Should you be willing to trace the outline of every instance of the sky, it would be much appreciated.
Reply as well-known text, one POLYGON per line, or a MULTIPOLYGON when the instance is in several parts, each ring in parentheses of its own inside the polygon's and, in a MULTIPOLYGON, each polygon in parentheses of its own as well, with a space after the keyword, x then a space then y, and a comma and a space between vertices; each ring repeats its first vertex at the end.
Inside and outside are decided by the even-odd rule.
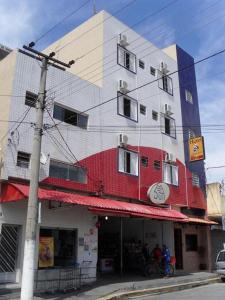
MULTIPOLYGON (((0 43, 12 48, 21 48, 23 44, 38 40, 36 48, 41 50, 92 16, 94 1, 97 12, 104 9, 135 30, 160 48, 176 43, 197 60, 219 51, 225 49, 225 0, 126 0, 88 0, 31 0, 0 0, 0 43), (38 39, 52 27, 73 11, 82 6, 79 10, 39 40, 38 39), (164 6, 168 7, 157 14, 154 13, 164 6), (138 22, 146 17, 145 21, 138 22), (147 17, 151 14, 155 15, 151 17, 147 17)), ((207 182, 220 182, 225 179, 225 164, 225 52, 196 66, 196 75, 198 90, 200 114, 203 134, 205 141, 206 158, 205 163, 207 182)))

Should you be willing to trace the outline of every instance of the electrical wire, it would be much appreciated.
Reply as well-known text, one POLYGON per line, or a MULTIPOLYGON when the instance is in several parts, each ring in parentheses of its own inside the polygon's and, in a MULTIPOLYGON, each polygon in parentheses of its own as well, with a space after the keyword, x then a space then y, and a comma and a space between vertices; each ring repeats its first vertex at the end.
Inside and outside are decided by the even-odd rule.
MULTIPOLYGON (((224 53, 225 51, 225 49, 221 50, 199 60, 189 65, 182 68, 176 70, 167 74, 167 78, 168 77, 177 73, 185 71, 193 67, 198 64, 203 62, 216 56, 224 53)), ((88 112, 96 108, 104 105, 112 101, 117 99, 117 96, 104 101, 103 102, 93 106, 81 112, 81 114, 88 112)), ((151 81, 143 84, 127 92, 127 94, 129 94, 135 91, 145 87, 161 80, 163 78, 158 78, 156 79, 151 81)), ((74 117, 74 115, 72 115, 66 120, 68 120, 74 117)), ((62 123, 62 121, 57 124, 54 126, 58 126, 58 124, 62 123)))
MULTIPOLYGON (((82 168, 85 168, 80 162, 75 155, 69 146, 67 142, 60 131, 59 128, 56 127, 59 134, 65 145, 69 152, 75 160, 77 165, 78 165, 82 168)), ((47 112, 53 123, 54 123, 56 126, 55 121, 51 115, 48 109, 46 109, 47 112)), ((87 172, 87 177, 94 182, 97 183, 96 179, 91 177, 87 172)))
MULTIPOLYGON (((131 0, 130 2, 121 8, 116 11, 113 15, 110 15, 102 21, 98 23, 80 35, 71 41, 67 43, 57 50, 56 49, 55 53, 58 53, 72 43, 78 40, 82 37, 96 28, 104 23, 108 20, 116 15, 120 12, 122 11, 131 5, 138 0, 131 0)), ((179 1, 177 0, 172 0, 175 1, 179 1)))
MULTIPOLYGON (((84 85, 78 89, 70 91, 69 95, 72 93, 74 94, 97 82, 102 79, 103 79, 119 71, 120 69, 121 68, 117 65, 113 65, 114 69, 116 66, 116 69, 109 73, 98 78, 93 81, 86 83, 88 82, 84 82, 84 85)), ((67 86, 77 82, 79 83, 74 87, 77 88, 81 85, 79 77, 73 81, 74 82, 67 84, 65 87, 65 85, 60 89, 58 91, 60 91, 60 93, 57 93, 57 89, 56 91, 55 89, 54 91, 55 95, 56 93, 58 97, 59 96, 65 95, 65 92, 63 92, 63 88, 64 90, 67 86)), ((139 58, 142 59, 160 50, 161 49, 157 49, 139 58)), ((89 81, 93 78, 96 78, 97 75, 102 75, 102 71, 100 71, 100 72, 86 79, 88 81, 89 81)), ((104 71, 112 70, 112 66, 111 66, 110 67, 105 69, 104 71)), ((212 21, 218 20, 218 18, 217 18, 212 21)), ((208 22, 209 25, 212 22, 208 22)), ((225 17, 225 14, 222 16, 225 17)), ((146 49, 142 51, 142 52, 146 50, 146 49)), ((149 47, 148 48, 149 50, 149 47)))
MULTIPOLYGON (((152 13, 151 13, 146 16, 141 20, 136 23, 135 23, 128 28, 130 29, 127 29, 121 32, 120 34, 122 34, 130 30, 136 26, 137 25, 139 25, 148 18, 150 18, 156 15, 166 9, 173 4, 179 0, 174 0, 172 1, 158 10, 157 10, 152 13)), ((85 53, 80 57, 75 59, 75 61, 79 60, 83 58, 105 44, 115 39, 115 37, 109 39, 92 49, 85 53)), ((88 66, 81 70, 77 75, 81 74, 84 71, 90 68, 90 66, 88 66)), ((105 59, 113 55, 115 53, 112 53, 103 58, 105 59)), ((55 88, 57 86, 54 86, 50 88, 52 89, 47 90, 49 91, 55 88)), ((102 61, 102 60, 99 61, 91 65, 92 66, 102 61)), ((131 44, 134 42, 132 41, 129 43, 131 44)), ((138 39, 143 37, 140 36, 138 39)), ((61 85, 64 81, 60 83, 61 85)), ((113 15, 109 16, 112 17, 113 17, 113 15)), ((107 63, 107 64, 111 62, 111 61, 107 63)), ((136 38, 135 40, 137 40, 136 38)), ((97 69, 99 69, 98 67, 97 69)))
POLYGON ((67 149, 65 149, 61 143, 52 135, 50 133, 46 128, 45 131, 48 135, 52 142, 58 149, 61 154, 65 157, 66 157, 66 158, 70 163, 74 164, 74 160, 72 159, 71 158, 71 154, 68 153, 67 149), (66 151, 66 155, 65 153, 66 151), (63 150, 65 151, 62 151, 63 150))
POLYGON ((89 1, 84 2, 81 6, 74 10, 64 17, 63 16, 62 20, 57 23, 44 33, 35 40, 35 44, 45 37, 48 34, 52 31, 58 26, 62 24, 65 20, 71 17, 75 14, 81 9, 87 5, 90 1, 91 0, 87 0, 89 1))
MULTIPOLYGON (((98 61, 90 66, 86 67, 76 74, 79 75, 84 71, 97 64, 102 61, 102 59, 98 61)), ((203 11, 207 10, 213 6, 214 6, 220 1, 216 1, 216 2, 199 11, 198 14, 202 14, 203 11)), ((47 90, 49 91, 71 79, 67 79, 54 86, 47 90)), ((130 49, 132 51, 133 51, 141 46, 146 43, 150 43, 149 42, 147 39, 146 41, 141 44, 140 44, 135 47, 130 49)), ((85 76, 98 70, 101 67, 97 67, 97 68, 81 76, 85 77, 85 76)), ((130 45, 138 40, 143 38, 142 36, 138 36, 140 37, 136 38, 129 43, 129 45, 130 45)), ((113 52, 106 56, 103 60, 104 60, 110 57, 115 53, 113 52)), ((110 63, 115 61, 114 60, 114 59, 104 64, 104 67, 110 63)), ((92 78, 97 76, 96 75, 102 74, 102 72, 99 72, 101 73, 95 74, 91 78, 85 79, 88 80, 92 78)), ((69 83, 70 84, 79 81, 79 78, 78 78, 69 83)), ((152 52, 151 51, 149 55, 157 51, 161 51, 161 49, 157 49, 152 52)), ((152 30, 145 32, 145 34, 151 32, 156 28, 150 29, 152 30)), ((104 78, 104 76, 102 77, 95 81, 93 83, 98 81, 99 80, 104 78)), ((151 48, 155 46, 153 45, 149 47, 144 50, 151 48)), ((192 29, 192 31, 189 31, 184 35, 188 34, 193 31, 192 29)), ((194 16, 192 17, 196 17, 196 13, 192 15, 194 16)), ((158 33, 157 36, 158 37, 159 37, 158 33)), ((157 25, 156 30, 158 27, 157 25)), ((111 66, 110 68, 107 69, 111 69, 111 66)), ((216 21, 218 19, 217 17, 216 21)), ((111 38, 114 39, 114 38, 115 37, 111 38)), ((105 72, 107 70, 106 68, 105 72)), ((105 76, 106 78, 107 76, 107 75, 105 76)), ((65 88, 65 87, 66 86, 62 87, 65 88)), ((142 50, 141 53, 143 52, 142 50)), ((140 58, 141 59, 144 57, 140 58)), ((116 69, 115 72, 117 71, 116 69)), ((112 74, 111 72, 110 75, 112 74)))
MULTIPOLYGON (((22 124, 28 124, 28 123, 32 125, 34 123, 28 122, 24 122, 24 121, 28 114, 31 108, 32 107, 28 107, 26 111, 24 112, 23 113, 17 120, 18 121, 10 121, 10 120, 6 122, 13 123, 14 123, 14 125, 10 128, 8 130, 3 136, 0 141, 1 142, 7 137, 9 133, 13 131, 18 130, 18 129, 21 125, 22 124), (13 127, 16 125, 15 124, 18 124, 16 128, 17 129, 13 129, 13 127), (19 119, 23 118, 22 119, 22 120, 19 119)), ((5 119, 4 122, 6 121, 5 119)))

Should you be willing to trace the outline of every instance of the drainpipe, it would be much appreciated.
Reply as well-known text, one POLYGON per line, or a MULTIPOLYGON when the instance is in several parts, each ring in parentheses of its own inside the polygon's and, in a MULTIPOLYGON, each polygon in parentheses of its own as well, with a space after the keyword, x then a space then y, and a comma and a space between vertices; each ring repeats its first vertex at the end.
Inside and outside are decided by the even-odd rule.
POLYGON ((123 270, 123 224, 122 217, 120 217, 120 272, 122 276, 123 270))

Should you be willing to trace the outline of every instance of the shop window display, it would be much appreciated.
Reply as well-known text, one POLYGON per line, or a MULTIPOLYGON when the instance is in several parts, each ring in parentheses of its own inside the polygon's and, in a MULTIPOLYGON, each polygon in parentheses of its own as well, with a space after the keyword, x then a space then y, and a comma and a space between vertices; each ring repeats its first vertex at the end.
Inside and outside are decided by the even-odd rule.
POLYGON ((76 263, 77 236, 77 230, 70 230, 50 229, 40 228, 39 259, 39 268, 52 267, 61 267, 74 266, 76 263))

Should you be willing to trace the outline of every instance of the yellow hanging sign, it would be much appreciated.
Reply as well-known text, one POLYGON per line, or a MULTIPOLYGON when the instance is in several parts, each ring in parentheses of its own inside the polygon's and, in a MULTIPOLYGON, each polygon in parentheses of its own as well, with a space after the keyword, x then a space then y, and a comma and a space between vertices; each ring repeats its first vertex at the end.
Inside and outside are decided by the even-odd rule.
POLYGON ((49 267, 53 267, 54 265, 54 238, 52 237, 40 237, 39 240, 39 267, 42 268, 49 267))
POLYGON ((189 139, 189 161, 191 162, 195 161, 204 160, 205 158, 204 142, 204 138, 201 136, 202 137, 197 137, 189 139))

